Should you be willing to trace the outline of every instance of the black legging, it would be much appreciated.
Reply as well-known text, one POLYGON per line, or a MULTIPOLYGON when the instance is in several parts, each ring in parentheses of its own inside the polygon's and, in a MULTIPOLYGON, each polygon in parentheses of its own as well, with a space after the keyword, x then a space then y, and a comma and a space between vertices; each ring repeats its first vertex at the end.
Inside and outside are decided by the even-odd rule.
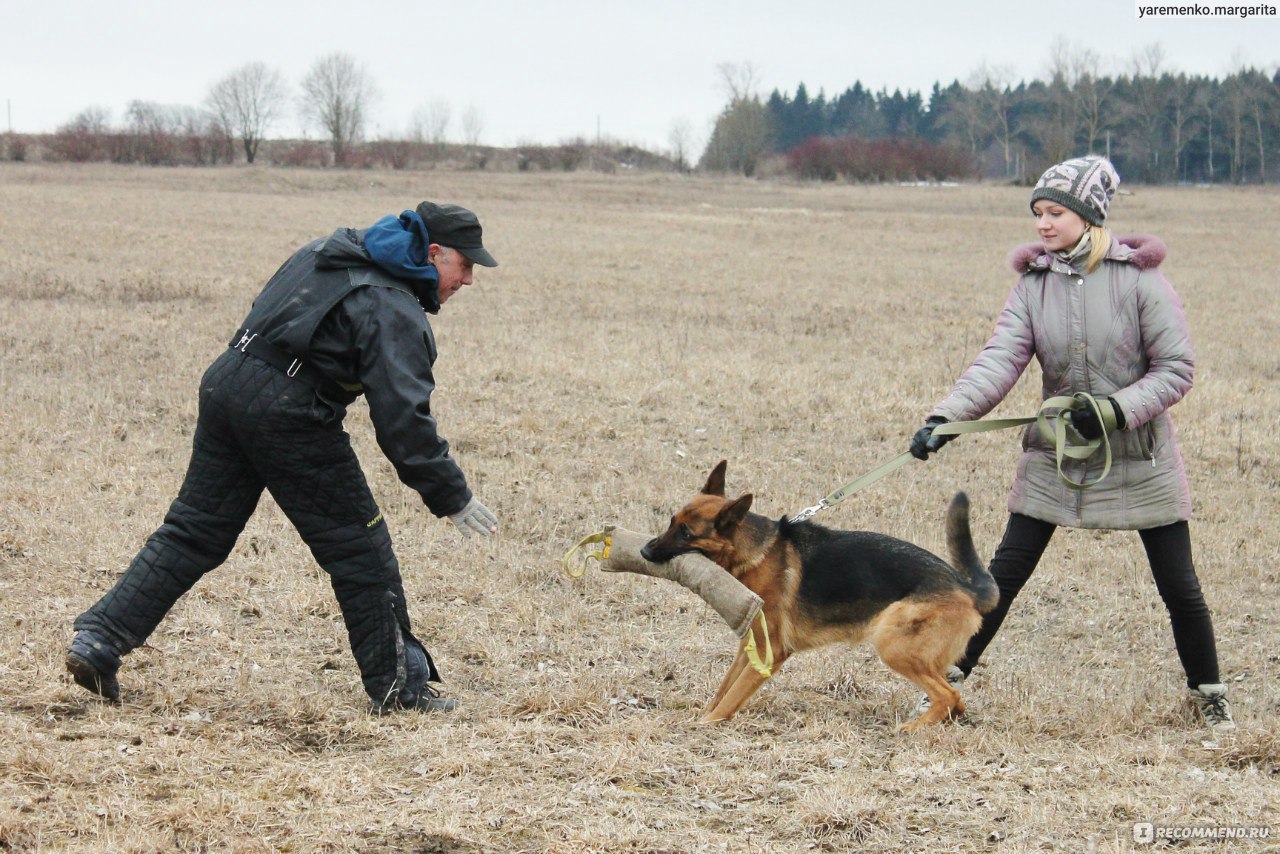
MULTIPOLYGON (((1168 525, 1139 531, 1159 593, 1169 611, 1176 648, 1190 687, 1219 683, 1219 670, 1212 621, 1194 569, 1188 523, 1182 521, 1168 525)), ((1056 529, 1054 524, 1015 513, 1010 516, 1004 536, 990 564, 990 571, 1000 590, 999 604, 984 618, 980 631, 971 638, 964 656, 958 665, 966 674, 970 672, 997 632, 1015 598, 1035 569, 1056 529)))

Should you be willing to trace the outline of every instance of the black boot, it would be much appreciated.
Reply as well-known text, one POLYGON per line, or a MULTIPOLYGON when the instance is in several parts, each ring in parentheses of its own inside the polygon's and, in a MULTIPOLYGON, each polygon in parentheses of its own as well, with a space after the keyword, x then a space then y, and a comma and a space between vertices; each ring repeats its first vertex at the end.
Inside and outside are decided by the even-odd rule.
POLYGON ((121 663, 119 654, 113 645, 96 632, 83 630, 76 633, 66 656, 66 666, 76 683, 112 702, 119 702, 119 685, 116 675, 121 663))

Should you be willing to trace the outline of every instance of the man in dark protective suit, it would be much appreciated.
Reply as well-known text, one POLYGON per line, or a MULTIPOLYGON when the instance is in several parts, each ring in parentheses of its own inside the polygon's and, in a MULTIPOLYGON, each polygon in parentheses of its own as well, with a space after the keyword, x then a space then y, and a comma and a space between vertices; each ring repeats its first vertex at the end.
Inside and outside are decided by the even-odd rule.
POLYGON ((417 490, 433 515, 449 518, 465 536, 496 533, 497 519, 472 493, 429 409, 436 347, 427 318, 472 279, 474 265, 498 266, 482 242, 482 230, 476 215, 463 207, 424 202, 415 210, 384 218, 365 230, 342 228, 301 248, 269 279, 229 346, 204 373, 199 392, 199 413, 187 475, 164 520, 111 590, 79 618, 65 664, 78 685, 118 702, 120 658, 143 643, 179 598, 227 557, 267 488, 331 579, 366 692, 376 714, 398 709, 449 711, 457 705, 429 685, 440 680, 430 655, 411 632, 400 571, 388 532, 342 424, 348 404, 365 395, 378 443, 405 484, 417 490))

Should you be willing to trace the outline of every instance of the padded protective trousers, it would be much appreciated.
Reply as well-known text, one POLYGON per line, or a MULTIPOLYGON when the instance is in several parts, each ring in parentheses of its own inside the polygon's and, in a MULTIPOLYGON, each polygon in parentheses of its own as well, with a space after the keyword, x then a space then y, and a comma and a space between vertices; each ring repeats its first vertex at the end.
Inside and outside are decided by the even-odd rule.
MULTIPOLYGON (((161 527, 154 532, 115 586, 75 622, 76 630, 94 630, 106 636, 124 654, 142 644, 181 596, 226 559, 266 488, 289 518, 331 580, 366 691, 379 709, 416 695, 423 685, 406 685, 406 645, 421 645, 411 633, 402 581, 389 534, 340 419, 309 387, 253 357, 229 349, 214 362, 201 381, 199 412, 191 459, 184 482, 161 527)), ((438 681, 438 673, 427 654, 428 679, 438 681)))

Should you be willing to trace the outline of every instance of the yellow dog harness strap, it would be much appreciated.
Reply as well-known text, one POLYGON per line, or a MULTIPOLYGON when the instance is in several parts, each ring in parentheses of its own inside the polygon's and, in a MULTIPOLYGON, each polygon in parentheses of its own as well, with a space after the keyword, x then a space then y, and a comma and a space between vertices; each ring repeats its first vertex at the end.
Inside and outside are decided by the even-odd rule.
POLYGON ((764 659, 760 655, 755 640, 755 633, 754 629, 749 630, 744 644, 744 651, 750 664, 765 679, 771 678, 774 658, 767 621, 762 609, 757 617, 762 628, 765 650, 764 659))

